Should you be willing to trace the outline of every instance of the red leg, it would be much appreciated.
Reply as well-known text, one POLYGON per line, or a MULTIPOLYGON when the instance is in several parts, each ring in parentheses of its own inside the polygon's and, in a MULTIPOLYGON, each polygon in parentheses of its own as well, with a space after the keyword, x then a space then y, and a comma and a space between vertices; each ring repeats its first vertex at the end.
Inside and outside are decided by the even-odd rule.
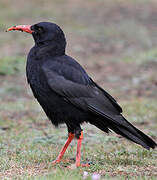
POLYGON ((81 131, 81 134, 78 140, 77 148, 76 161, 76 167, 82 166, 83 167, 87 167, 90 165, 88 164, 80 164, 81 154, 81 148, 83 137, 83 131, 81 131))
POLYGON ((68 138, 66 142, 60 152, 56 160, 52 162, 54 163, 52 164, 59 163, 60 162, 67 148, 73 139, 75 135, 71 133, 69 133, 68 138))

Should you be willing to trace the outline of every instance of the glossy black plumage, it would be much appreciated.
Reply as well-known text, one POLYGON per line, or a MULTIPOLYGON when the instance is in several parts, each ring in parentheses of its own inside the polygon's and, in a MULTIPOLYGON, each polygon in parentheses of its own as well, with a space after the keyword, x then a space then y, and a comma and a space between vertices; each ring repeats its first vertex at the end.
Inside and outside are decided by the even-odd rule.
POLYGON ((145 148, 155 148, 156 144, 153 140, 129 123, 122 115, 122 108, 117 104, 116 100, 94 82, 80 65, 72 58, 65 54, 66 42, 63 31, 55 24, 46 22, 42 22, 34 25, 30 28, 34 31, 32 34, 35 41, 35 46, 30 51, 27 60, 27 67, 26 69, 28 82, 30 85, 34 95, 44 110, 46 114, 55 126, 61 123, 66 123, 69 132, 75 133, 76 137, 80 137, 81 129, 80 124, 84 122, 88 122, 94 125, 103 131, 108 133, 110 128, 117 133, 134 142, 141 145, 145 148))

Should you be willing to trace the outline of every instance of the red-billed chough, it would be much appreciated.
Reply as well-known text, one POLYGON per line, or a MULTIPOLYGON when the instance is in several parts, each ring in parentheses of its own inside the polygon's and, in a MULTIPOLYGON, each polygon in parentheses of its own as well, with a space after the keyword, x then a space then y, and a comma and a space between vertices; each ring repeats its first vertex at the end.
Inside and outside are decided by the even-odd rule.
POLYGON ((135 127, 122 116, 122 109, 114 98, 92 80, 81 66, 71 57, 65 54, 66 42, 65 35, 59 26, 53 23, 47 22, 41 22, 34 25, 24 25, 14 26, 8 29, 7 31, 17 30, 26 32, 32 34, 35 44, 30 51, 27 58, 27 62, 26 71, 28 83, 29 83, 35 97, 42 107, 48 117, 55 126, 62 123, 66 123, 69 133, 69 137, 54 163, 60 162, 62 157, 71 141, 75 136, 78 140, 76 162, 76 166, 80 166, 81 148, 81 144, 83 137, 83 132, 80 126, 83 122, 87 122, 108 133, 110 129, 128 139, 142 146, 147 149, 154 148, 157 144, 149 137, 135 127))

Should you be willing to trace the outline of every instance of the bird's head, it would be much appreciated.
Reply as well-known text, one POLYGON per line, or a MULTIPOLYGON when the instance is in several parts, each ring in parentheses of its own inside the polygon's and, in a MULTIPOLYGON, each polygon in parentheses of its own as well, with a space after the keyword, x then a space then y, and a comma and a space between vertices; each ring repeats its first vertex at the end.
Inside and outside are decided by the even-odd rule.
POLYGON ((59 49, 65 52, 66 42, 65 36, 62 30, 59 26, 54 23, 46 22, 42 22, 32 25, 23 25, 13 26, 7 29, 7 31, 19 31, 26 32, 32 34, 33 38, 34 38, 35 44, 36 46, 40 46, 51 45, 57 49, 55 50, 59 50, 59 49))

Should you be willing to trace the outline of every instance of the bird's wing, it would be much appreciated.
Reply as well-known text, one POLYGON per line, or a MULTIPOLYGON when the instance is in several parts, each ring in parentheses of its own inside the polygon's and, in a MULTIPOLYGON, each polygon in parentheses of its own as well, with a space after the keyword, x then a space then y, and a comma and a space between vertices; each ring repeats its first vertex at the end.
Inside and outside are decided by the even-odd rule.
POLYGON ((123 110, 122 109, 115 99, 108 93, 102 88, 98 85, 91 79, 92 83, 100 90, 102 91, 105 96, 109 98, 114 107, 120 112, 118 113, 122 113, 123 110))
POLYGON ((85 111, 92 111, 93 113, 97 113, 101 114, 103 110, 103 114, 107 116, 105 117, 111 117, 111 119, 113 115, 117 115, 121 113, 121 109, 116 107, 118 106, 119 107, 114 99, 104 91, 97 86, 92 82, 90 78, 88 83, 86 79, 87 79, 86 74, 83 72, 76 69, 76 72, 70 72, 72 68, 70 67, 66 69, 68 69, 68 73, 72 76, 68 78, 67 73, 66 75, 65 70, 63 74, 62 67, 64 66, 60 66, 60 72, 56 71, 57 68, 52 67, 51 64, 46 63, 42 66, 42 70, 44 74, 51 89, 61 96, 63 97, 74 105, 81 109, 85 111), (77 82, 77 79, 81 79, 81 81, 77 82))

